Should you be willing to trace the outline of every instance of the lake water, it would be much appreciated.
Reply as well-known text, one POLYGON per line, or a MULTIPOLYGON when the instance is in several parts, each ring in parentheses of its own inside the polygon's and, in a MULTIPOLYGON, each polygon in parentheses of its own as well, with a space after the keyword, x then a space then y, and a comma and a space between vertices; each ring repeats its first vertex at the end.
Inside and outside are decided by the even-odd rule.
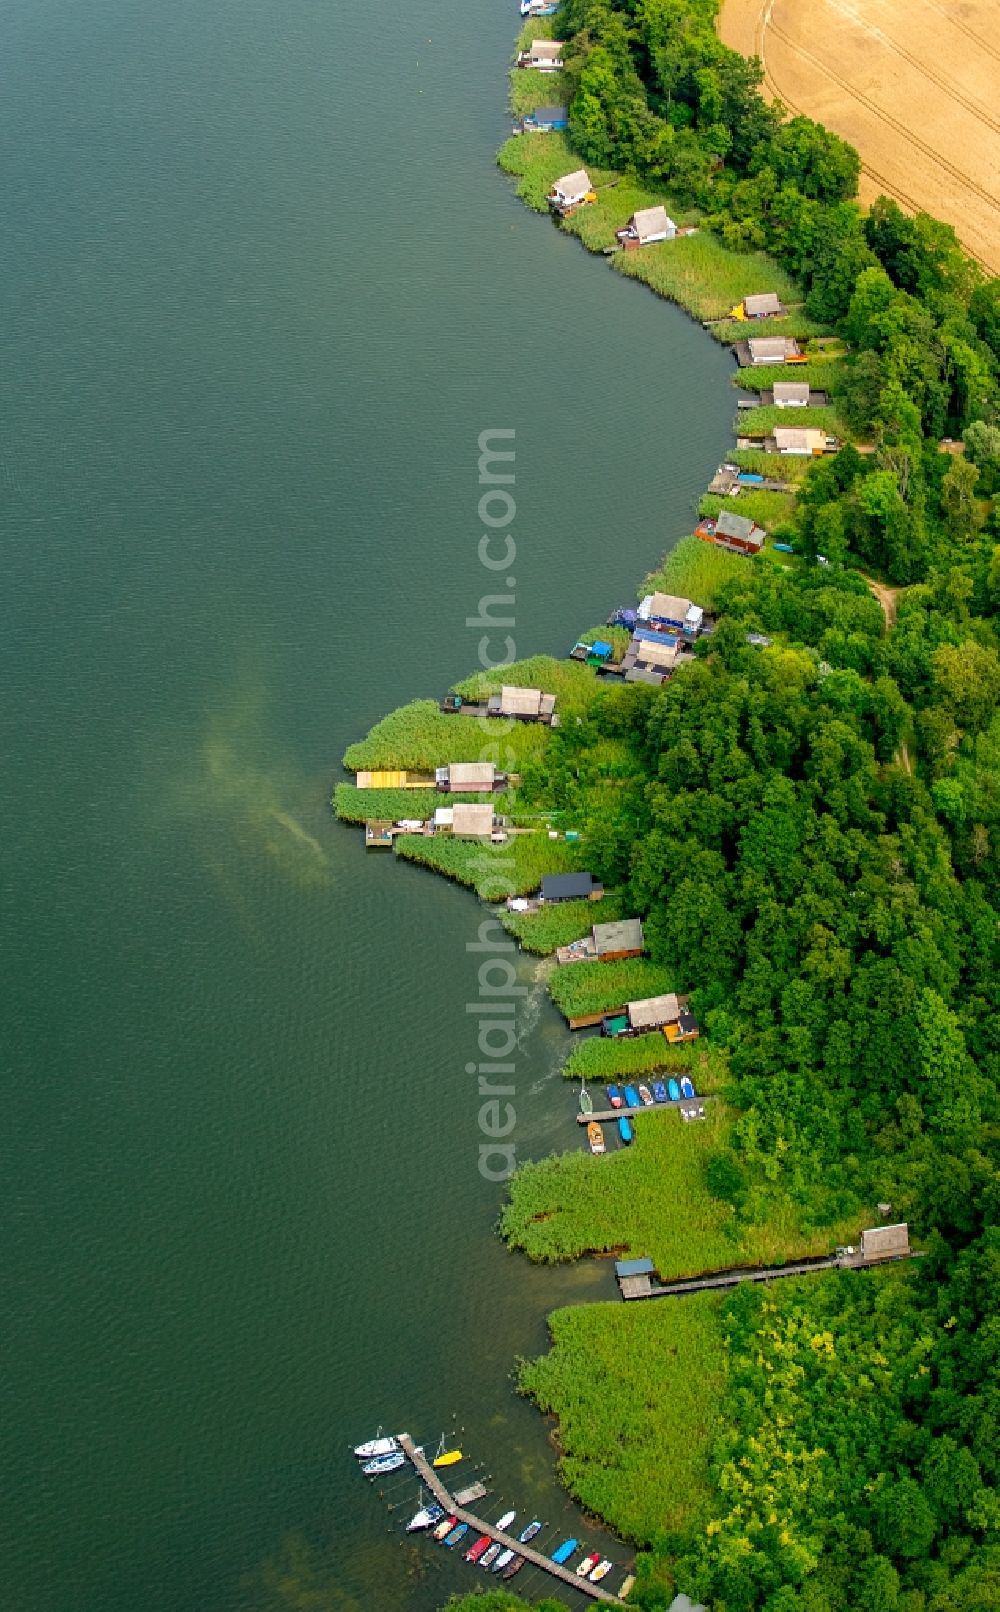
MULTIPOLYGON (((435 695, 474 666, 478 635, 464 624, 492 583, 477 559, 477 435, 485 428, 517 430, 517 648, 558 653, 620 602, 680 532, 730 437, 729 361, 695 326, 520 207, 492 160, 506 129, 504 67, 518 23, 513 0, 353 9, 318 0, 6 0, 2 13, 0 479, 3 524, 4 1204, 3 1602, 17 1612, 429 1611, 476 1576, 430 1543, 402 1544, 399 1522, 417 1500, 412 1480, 375 1494, 356 1474, 347 1447, 383 1423, 435 1444, 454 1429, 495 1490, 487 1503, 593 1539, 557 1485, 544 1422, 512 1392, 514 1358, 545 1347, 545 1311, 564 1301, 611 1296, 607 1266, 533 1271, 494 1239, 501 1190, 479 1176, 474 1022, 476 902, 423 870, 364 855, 359 831, 334 824, 326 802, 344 746, 388 709, 417 694, 435 695)), ((525 961, 515 1140, 522 1157, 580 1143, 558 1072, 568 1038, 525 961)))

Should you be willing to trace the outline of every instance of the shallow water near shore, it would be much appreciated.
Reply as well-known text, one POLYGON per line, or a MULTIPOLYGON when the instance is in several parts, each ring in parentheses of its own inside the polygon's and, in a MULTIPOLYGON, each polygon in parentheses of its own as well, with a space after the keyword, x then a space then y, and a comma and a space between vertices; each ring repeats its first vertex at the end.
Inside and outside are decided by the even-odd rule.
MULTIPOLYGON (((358 1477, 347 1448, 383 1423, 434 1444, 452 1430, 495 1492, 484 1508, 546 1518, 549 1549, 567 1533, 600 1542, 559 1489, 544 1421, 512 1392, 514 1357, 544 1348, 547 1309, 613 1293, 607 1265, 544 1271, 506 1254, 493 1235, 501 1189, 479 1175, 475 1028, 477 903, 422 870, 369 855, 326 805, 342 749, 390 707, 437 693, 475 665, 479 596, 497 590, 477 558, 478 433, 515 428, 517 649, 558 653, 620 602, 681 531, 731 436, 730 361, 691 323, 519 206, 494 166, 516 7, 475 0, 460 16, 441 0, 372 14, 309 1, 277 11, 259 1, 9 0, 0 23, 8 79, 0 117, 5 195, 2 408, 5 939, 6 1467, 1 1582, 19 1612, 275 1612, 302 1607, 427 1612, 477 1575, 428 1541, 402 1543, 400 1522, 418 1502, 412 1480, 388 1479, 380 1496, 358 1477)), ((559 1066, 569 1039, 526 957, 514 1134, 520 1157, 580 1144, 559 1066)))

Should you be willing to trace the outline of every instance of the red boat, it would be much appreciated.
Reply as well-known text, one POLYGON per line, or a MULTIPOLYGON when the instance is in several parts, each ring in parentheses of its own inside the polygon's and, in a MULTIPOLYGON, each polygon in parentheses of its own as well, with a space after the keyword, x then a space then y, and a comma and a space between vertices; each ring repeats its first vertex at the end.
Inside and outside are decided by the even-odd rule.
POLYGON ((465 1560, 470 1563, 477 1563, 488 1548, 491 1542, 491 1535, 482 1535, 475 1543, 465 1554, 465 1560))
POLYGON ((601 1562, 601 1557, 599 1552, 593 1552, 581 1561, 576 1570, 576 1576, 585 1577, 601 1562))

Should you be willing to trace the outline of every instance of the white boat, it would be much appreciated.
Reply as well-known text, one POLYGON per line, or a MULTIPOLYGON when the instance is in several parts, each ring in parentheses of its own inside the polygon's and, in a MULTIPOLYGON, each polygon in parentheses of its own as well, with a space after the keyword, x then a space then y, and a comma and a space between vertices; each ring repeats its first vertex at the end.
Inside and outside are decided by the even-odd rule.
POLYGON ((500 1573, 513 1559, 515 1555, 515 1550, 508 1548, 501 1552, 492 1565, 492 1573, 500 1573))
POLYGON ((407 1525, 406 1531, 411 1532, 425 1530, 443 1518, 444 1514, 443 1508, 439 1504, 435 1503, 417 1512, 407 1525))
POLYGON ((502 1515, 498 1520, 495 1526, 497 1531, 503 1532, 507 1531, 513 1522, 516 1516, 516 1510, 510 1510, 502 1515))
POLYGON ((592 1571, 589 1575, 589 1581, 595 1583, 599 1582, 611 1572, 614 1565, 610 1559, 605 1558, 592 1571))
POLYGON ((364 1463, 361 1469, 363 1474, 369 1476, 383 1475, 397 1470, 405 1464, 406 1458, 401 1450, 376 1457, 364 1463))
POLYGON ((358 1459, 367 1460, 395 1453, 398 1449, 398 1443, 396 1437, 378 1437, 356 1446, 353 1452, 358 1459))

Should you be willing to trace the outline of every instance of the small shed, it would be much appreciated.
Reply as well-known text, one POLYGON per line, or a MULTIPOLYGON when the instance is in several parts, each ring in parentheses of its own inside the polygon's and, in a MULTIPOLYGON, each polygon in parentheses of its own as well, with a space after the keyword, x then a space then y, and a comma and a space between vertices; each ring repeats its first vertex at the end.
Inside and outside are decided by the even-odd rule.
POLYGON ((615 1261, 615 1274, 623 1300, 646 1297, 650 1295, 655 1268, 652 1260, 648 1258, 615 1261))
POLYGON ((543 877, 541 884, 541 898, 543 902, 555 903, 573 900, 587 899, 596 900, 604 896, 603 888, 589 872, 550 875, 543 877))
POLYGON ((700 1603, 693 1603, 686 1594, 679 1593, 671 1603, 668 1612, 706 1612, 705 1606, 700 1603))
POLYGON ((810 387, 808 382, 775 382, 773 389, 773 405, 782 408, 807 407, 810 402, 810 387))
POLYGON ((862 1230, 861 1236, 861 1253, 864 1260, 906 1257, 909 1253, 908 1222, 862 1230))
POLYGON ((436 781, 437 787, 451 793, 464 792, 484 792, 493 790, 498 781, 496 766, 489 762, 475 762, 473 763, 454 763, 436 770, 436 781))
POLYGON ((668 215, 664 206, 659 206, 637 210, 623 229, 616 232, 619 240, 626 249, 634 249, 661 241, 672 239, 677 235, 677 228, 674 222, 668 215))
POLYGON ((715 533, 714 540, 718 546, 734 551, 750 554, 758 554, 764 543, 767 532, 750 518, 736 515, 729 511, 722 511, 714 521, 715 533))
POLYGON ((569 120, 567 107, 552 105, 537 108, 523 119, 524 128, 534 132, 547 132, 567 130, 569 120))
POLYGON ((673 635, 651 633, 642 636, 634 635, 622 664, 626 681, 642 681, 662 684, 673 671, 682 647, 681 640, 673 635))
POLYGON ((489 839, 496 823, 492 803, 457 803, 452 809, 453 816, 452 831, 458 837, 489 839))
POLYGON ((781 364, 785 363, 787 359, 798 355, 799 350, 795 341, 787 336, 750 338, 747 344, 749 351, 750 362, 754 366, 781 364))
POLYGON ((773 434, 776 452, 788 456, 804 456, 823 455, 827 450, 827 434, 819 429, 775 427, 773 434))
POLYGON ((518 59, 518 65, 545 72, 555 71, 564 67, 563 58, 564 42, 537 39, 532 41, 528 50, 521 53, 518 59))
POLYGON ((628 1003, 627 1008, 629 1022, 632 1029, 637 1031, 661 1029, 668 1024, 675 1024, 679 1019, 681 1010, 677 995, 672 992, 656 997, 628 1003))
POLYGON ((786 311, 776 293, 770 292, 745 297, 743 303, 744 316, 749 319, 769 318, 782 316, 786 311))
POLYGON ((502 686, 499 695, 492 696, 489 702, 490 714, 525 721, 547 721, 551 719, 555 704, 555 697, 538 689, 502 686))
POLYGON ((688 599, 659 592, 655 592, 644 597, 639 605, 637 613, 639 619, 646 623, 657 622, 684 632, 686 636, 696 637, 703 626, 704 610, 688 599))
POLYGON ((590 200, 595 199, 589 175, 585 169, 575 171, 556 180, 548 194, 547 200, 553 209, 563 215, 590 200))
POLYGON ((597 958, 603 962, 641 956, 645 948, 641 921, 637 919, 629 919, 611 923, 594 925, 592 931, 597 958))

